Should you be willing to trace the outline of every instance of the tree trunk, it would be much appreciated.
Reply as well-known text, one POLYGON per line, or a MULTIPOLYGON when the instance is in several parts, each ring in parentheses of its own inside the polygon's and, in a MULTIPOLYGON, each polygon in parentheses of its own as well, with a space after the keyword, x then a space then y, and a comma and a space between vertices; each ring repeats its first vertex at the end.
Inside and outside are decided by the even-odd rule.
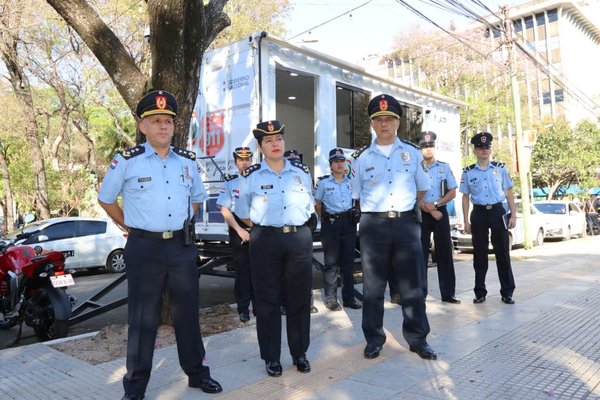
POLYGON ((7 232, 12 230, 14 226, 15 217, 14 215, 13 200, 10 176, 8 166, 6 161, 5 150, 4 146, 0 142, 0 176, 3 182, 3 187, 5 194, 5 200, 3 210, 3 233, 7 233, 7 232))
POLYGON ((35 182, 35 199, 38 215, 42 220, 50 217, 47 183, 43 155, 40 144, 31 89, 28 78, 24 73, 23 68, 20 63, 17 51, 18 45, 18 28, 20 24, 20 19, 23 3, 16 1, 8 1, 5 5, 0 18, 0 51, 8 72, 11 84, 20 108, 25 126, 24 133, 28 144, 31 157, 35 182))

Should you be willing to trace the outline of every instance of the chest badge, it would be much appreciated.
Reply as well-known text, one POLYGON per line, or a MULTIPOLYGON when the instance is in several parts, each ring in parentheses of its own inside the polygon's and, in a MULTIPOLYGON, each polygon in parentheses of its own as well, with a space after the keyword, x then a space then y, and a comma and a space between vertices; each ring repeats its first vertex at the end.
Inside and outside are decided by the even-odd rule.
POLYGON ((408 152, 402 152, 401 155, 401 157, 403 161, 407 161, 410 160, 410 156, 408 152))
POLYGON ((498 169, 494 169, 493 171, 493 175, 499 175, 499 170, 498 169))

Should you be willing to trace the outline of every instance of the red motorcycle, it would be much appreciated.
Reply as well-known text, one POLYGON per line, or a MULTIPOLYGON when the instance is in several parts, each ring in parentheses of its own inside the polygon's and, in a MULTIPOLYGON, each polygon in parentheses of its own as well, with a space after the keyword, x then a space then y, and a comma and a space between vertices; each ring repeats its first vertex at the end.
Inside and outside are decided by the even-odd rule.
POLYGON ((43 252, 41 247, 22 246, 13 244, 21 238, 17 236, 13 241, 0 241, 0 329, 8 329, 18 324, 20 328, 15 343, 19 341, 23 322, 28 326, 32 327, 38 339, 42 341, 65 337, 68 333, 69 319, 72 315, 72 305, 71 298, 66 292, 66 287, 74 285, 73 276, 64 269, 65 257, 63 253, 58 251, 43 252))

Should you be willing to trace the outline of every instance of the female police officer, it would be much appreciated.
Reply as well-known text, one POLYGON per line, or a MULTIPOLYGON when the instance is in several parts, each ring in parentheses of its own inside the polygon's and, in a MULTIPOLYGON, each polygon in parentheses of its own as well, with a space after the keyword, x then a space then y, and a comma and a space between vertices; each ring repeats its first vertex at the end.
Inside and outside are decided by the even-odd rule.
POLYGON ((159 320, 162 291, 165 286, 169 291, 180 365, 189 378, 189 386, 199 388, 208 394, 223 391, 219 383, 210 378, 209 370, 203 363, 205 352, 199 326, 199 290, 196 264, 198 249, 184 240, 184 223, 207 197, 196 166, 194 153, 170 146, 174 130, 174 118, 177 113, 177 102, 169 92, 154 91, 141 98, 135 113, 141 118, 139 128, 148 141, 115 156, 102 184, 98 198, 100 204, 110 217, 130 232, 124 254, 127 267, 128 295, 128 313, 127 372, 123 379, 125 399, 143 399, 150 376, 156 334, 159 320), (120 194, 123 201, 122 209, 116 200, 120 194))
MULTIPOLYGON (((236 270, 234 290, 240 322, 246 322, 250 320, 249 306, 253 296, 251 284, 249 249, 248 243, 249 239, 249 226, 244 223, 235 213, 236 202, 239 197, 239 188, 240 182, 243 178, 239 174, 229 175, 225 177, 226 183, 222 189, 217 201, 217 205, 220 206, 221 212, 229 227, 229 242, 232 249, 233 260, 236 270)), ((233 153, 235 164, 240 174, 251 165, 253 153, 248 147, 237 147, 233 153)))
POLYGON ((268 376, 279 376, 283 373, 280 361, 281 345, 281 318, 280 305, 283 296, 287 313, 286 319, 288 343, 293 362, 299 372, 310 372, 310 365, 305 354, 309 345, 312 265, 312 235, 308 223, 314 208, 314 200, 312 194, 312 181, 308 168, 296 160, 291 161, 284 158, 284 127, 278 120, 259 123, 253 133, 264 157, 263 161, 248 168, 242 174, 245 178, 240 185, 240 198, 236 206, 236 214, 252 226, 250 237, 251 276, 255 297, 255 305, 257 317, 257 332, 261 357, 265 362, 268 376))

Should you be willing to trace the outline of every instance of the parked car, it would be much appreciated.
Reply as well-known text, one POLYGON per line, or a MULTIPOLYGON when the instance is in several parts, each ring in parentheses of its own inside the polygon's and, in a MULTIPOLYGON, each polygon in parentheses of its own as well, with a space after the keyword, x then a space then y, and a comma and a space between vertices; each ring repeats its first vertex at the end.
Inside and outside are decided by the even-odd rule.
POLYGON ((586 216, 582 209, 575 203, 571 201, 553 200, 547 201, 540 201, 533 204, 534 207, 542 213, 545 219, 546 238, 560 238, 564 240, 568 240, 574 235, 582 237, 586 234, 586 216))
MULTIPOLYGON (((23 239, 18 243, 23 245, 39 246, 46 250, 51 249, 61 251, 67 255, 65 265, 66 269, 104 268, 114 273, 125 272, 123 253, 128 234, 124 231, 110 219, 100 218, 70 217, 58 217, 34 222, 23 227, 22 231, 23 239)), ((8 234, 9 238, 21 232, 21 229, 8 234)))
MULTIPOLYGON (((541 246, 544 241, 546 233, 543 216, 539 211, 532 206, 530 211, 529 228, 530 236, 534 246, 541 246)), ((509 240, 510 248, 524 245, 525 239, 524 228, 523 223, 522 204, 520 200, 516 200, 517 214, 516 224, 515 228, 509 230, 509 240)), ((455 249, 473 251, 472 236, 464 232, 463 222, 460 222, 451 232, 452 241, 455 249)), ((489 250, 493 249, 490 237, 489 246, 489 250)), ((504 204, 505 209, 508 210, 508 205, 504 204)))

